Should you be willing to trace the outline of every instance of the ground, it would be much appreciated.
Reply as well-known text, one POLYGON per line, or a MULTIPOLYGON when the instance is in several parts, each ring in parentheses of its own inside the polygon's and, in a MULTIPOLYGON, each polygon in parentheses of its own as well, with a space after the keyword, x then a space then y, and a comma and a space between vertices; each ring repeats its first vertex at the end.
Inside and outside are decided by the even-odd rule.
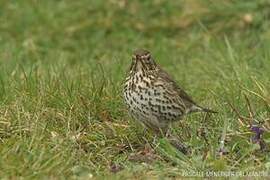
POLYGON ((223 0, 217 2, 209 0, 170 1, 162 0, 145 1, 109 0, 92 1, 52 0, 5 1, 1 0, 0 7, 0 177, 10 179, 20 178, 32 179, 49 178, 60 179, 113 178, 118 179, 177 178, 183 176, 217 176, 223 173, 256 173, 262 176, 269 175, 270 167, 269 145, 270 141, 270 27, 270 1, 223 0), (180 137, 191 149, 190 155, 184 155, 169 144, 164 137, 155 141, 151 131, 144 134, 142 126, 129 117, 121 96, 122 84, 131 61, 131 53, 138 48, 145 48, 151 51, 157 62, 176 79, 179 84, 201 105, 212 108, 220 113, 212 115, 199 113, 186 117, 180 122, 173 125, 173 133, 180 137))

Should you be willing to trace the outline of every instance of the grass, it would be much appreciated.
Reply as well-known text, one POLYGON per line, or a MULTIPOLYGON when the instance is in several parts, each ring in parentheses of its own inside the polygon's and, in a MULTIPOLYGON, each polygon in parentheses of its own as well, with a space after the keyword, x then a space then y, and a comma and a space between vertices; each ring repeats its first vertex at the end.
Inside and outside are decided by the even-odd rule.
POLYGON ((270 173, 269 145, 270 141, 270 78, 270 48, 269 29, 270 5, 268 1, 225 0, 218 2, 209 0, 171 1, 160 0, 150 1, 91 1, 51 0, 43 1, 29 0, 27 1, 0 1, 0 153, 0 177, 8 179, 21 178, 31 179, 50 178, 58 179, 71 178, 75 179, 96 178, 134 179, 179 177, 196 173, 227 172, 247 172, 270 173), (149 132, 144 136, 140 125, 131 119, 128 115, 121 96, 122 83, 129 65, 132 51, 142 47, 149 49, 153 54, 157 62, 170 72, 179 83, 200 104, 220 111, 217 115, 194 114, 187 117, 180 123, 174 125, 174 133, 181 137, 186 144, 193 148, 191 154, 186 156, 169 145, 165 138, 153 144, 153 135, 149 132), (264 128, 265 132, 261 140, 266 144, 264 149, 249 139, 255 135, 250 130, 250 125, 255 123, 264 128), (221 149, 229 153, 217 153, 221 149))

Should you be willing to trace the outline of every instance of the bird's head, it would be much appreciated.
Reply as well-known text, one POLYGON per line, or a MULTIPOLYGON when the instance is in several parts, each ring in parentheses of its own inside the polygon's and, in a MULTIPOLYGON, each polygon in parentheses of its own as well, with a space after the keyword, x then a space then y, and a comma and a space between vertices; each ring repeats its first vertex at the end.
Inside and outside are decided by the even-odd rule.
POLYGON ((133 52, 132 59, 132 64, 131 69, 136 71, 140 71, 140 70, 144 71, 148 71, 155 70, 156 66, 157 66, 149 51, 142 49, 138 49, 133 52))

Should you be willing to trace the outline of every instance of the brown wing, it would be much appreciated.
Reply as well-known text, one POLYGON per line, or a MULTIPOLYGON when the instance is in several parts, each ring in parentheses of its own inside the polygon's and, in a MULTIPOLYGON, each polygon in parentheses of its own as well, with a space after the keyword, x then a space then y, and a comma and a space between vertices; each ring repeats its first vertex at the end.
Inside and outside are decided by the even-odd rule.
POLYGON ((181 98, 180 101, 184 101, 186 106, 187 106, 193 109, 189 110, 192 112, 202 111, 212 113, 217 113, 217 111, 214 111, 210 109, 200 106, 196 103, 193 100, 184 90, 180 88, 170 75, 165 71, 158 67, 158 72, 159 76, 164 83, 166 88, 171 92, 175 92, 175 96, 177 97, 177 96, 181 98))
POLYGON ((158 72, 159 76, 164 82, 166 84, 166 88, 172 92, 173 91, 175 91, 177 95, 181 98, 181 100, 185 101, 188 104, 193 105, 197 105, 193 100, 184 90, 180 88, 170 75, 160 67, 158 67, 158 72))

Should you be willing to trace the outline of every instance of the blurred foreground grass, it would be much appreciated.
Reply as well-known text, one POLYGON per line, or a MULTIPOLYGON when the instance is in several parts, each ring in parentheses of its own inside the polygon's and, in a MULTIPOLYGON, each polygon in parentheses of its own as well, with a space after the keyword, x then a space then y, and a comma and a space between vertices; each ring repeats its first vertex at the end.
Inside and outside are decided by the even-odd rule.
POLYGON ((269 147, 270 136, 269 132, 270 124, 270 59, 270 3, 266 0, 257 1, 247 0, 224 0, 216 2, 211 0, 169 1, 162 0, 146 1, 105 0, 97 1, 46 0, 8 1, 0 0, 0 25, 0 177, 7 178, 23 177, 28 178, 85 178, 109 176, 113 174, 115 178, 136 178, 175 177, 184 176, 183 172, 200 171, 264 171, 269 173, 270 166, 269 147), (186 156, 175 150, 163 139, 148 149, 144 149, 144 145, 154 140, 150 133, 143 137, 141 128, 127 114, 121 98, 121 86, 130 62, 131 54, 134 49, 143 47, 149 49, 160 64, 175 77, 179 84, 201 104, 218 110, 219 114, 207 118, 202 114, 194 114, 173 127, 176 133, 192 148, 192 155, 186 156), (252 143, 250 139, 253 135, 248 126, 250 122, 259 124, 267 131, 262 135, 267 147, 261 150, 258 144, 252 143), (225 150, 229 152, 221 157, 218 153, 221 138, 225 138, 225 150), (252 114, 245 97, 249 100, 252 110, 252 114), (242 118, 238 115, 249 117, 251 113, 252 118, 242 118))

